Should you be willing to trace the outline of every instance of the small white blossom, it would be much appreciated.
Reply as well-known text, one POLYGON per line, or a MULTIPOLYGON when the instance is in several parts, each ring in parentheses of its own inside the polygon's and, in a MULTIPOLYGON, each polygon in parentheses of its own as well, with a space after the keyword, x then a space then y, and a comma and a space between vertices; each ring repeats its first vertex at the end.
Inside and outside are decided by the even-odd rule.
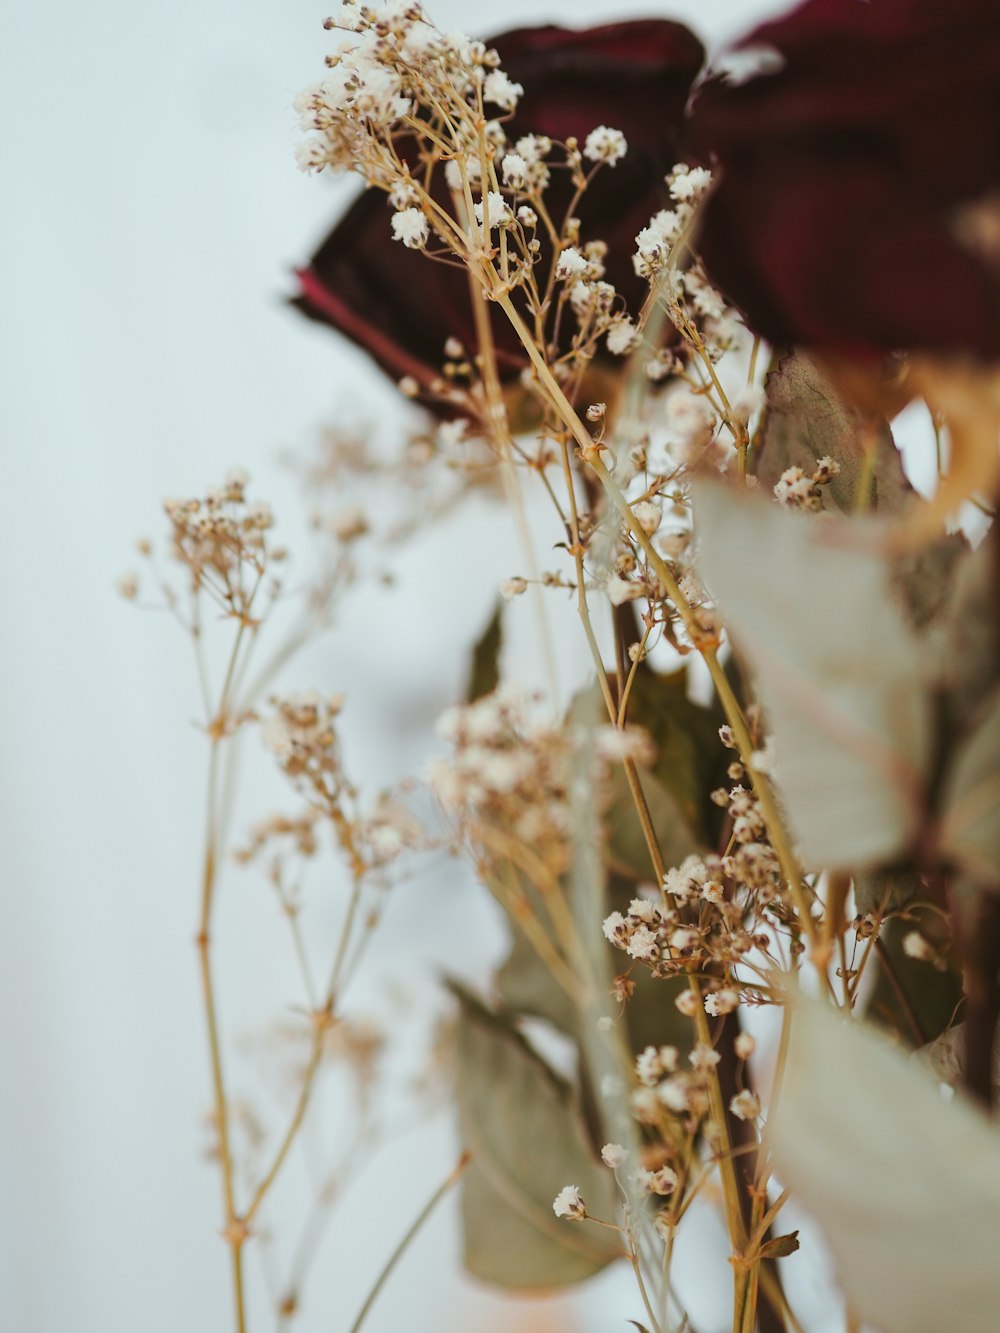
POLYGON ((625 355, 633 350, 639 339, 639 333, 630 319, 624 317, 614 321, 609 329, 606 341, 608 351, 613 355, 625 355))
MULTIPOLYGON (((513 220, 513 216, 509 207, 502 195, 494 191, 488 191, 486 197, 489 214, 489 229, 509 225, 513 220)), ((474 203, 474 211, 476 219, 480 224, 484 224, 484 206, 482 201, 474 203)))
POLYGON ((551 152, 552 146, 551 139, 546 136, 534 135, 528 135, 519 139, 515 145, 515 152, 531 165, 540 162, 551 152))
POLYGON ((627 1151, 621 1144, 613 1143, 606 1143, 601 1150, 601 1157, 605 1164, 612 1169, 616 1169, 621 1166, 626 1159, 627 1155, 627 1151))
POLYGON ((692 1018, 697 1013, 699 1006, 699 1002, 697 997, 693 991, 689 990, 684 990, 676 998, 675 1003, 676 1007, 684 1016, 692 1018))
POLYGON ((627 152, 627 143, 622 132, 603 125, 594 129, 586 138, 583 153, 588 160, 595 162, 603 162, 613 167, 627 152))
POLYGON ((708 1072, 716 1067, 719 1063, 721 1058, 718 1052, 706 1045, 698 1044, 689 1055, 689 1060, 693 1068, 699 1072, 708 1072))
POLYGON ((677 164, 669 177, 669 187, 672 198, 678 201, 687 202, 695 201, 703 195, 711 182, 711 172, 705 168, 689 167, 685 164, 677 164))
POLYGON ((507 153, 502 160, 502 174, 504 183, 514 189, 519 189, 524 186, 527 179, 528 165, 524 158, 516 153, 507 153))
POLYGON ((602 925, 602 931, 609 942, 619 947, 624 947, 628 937, 628 924, 620 912, 614 911, 604 921, 602 925))
POLYGON ((918 931, 912 930, 905 935, 902 942, 902 948, 905 955, 910 958, 917 961, 927 961, 933 958, 934 952, 927 940, 918 931))
POLYGON ((640 926, 631 932, 626 947, 626 952, 632 957, 638 960, 655 961, 659 958, 660 950, 656 934, 645 926, 640 926))
POLYGON ((552 1205, 555 1215, 573 1220, 580 1220, 586 1217, 586 1208, 578 1188, 574 1186, 566 1186, 557 1194, 552 1205))
POLYGON ((656 1095, 659 1102, 669 1110, 679 1114, 684 1112, 688 1108, 690 1101, 690 1094, 687 1077, 683 1074, 679 1074, 660 1083, 656 1090, 656 1095))
POLYGON ((538 220, 536 212, 530 207, 525 205, 518 208, 517 213, 517 219, 521 226, 528 229, 532 229, 537 226, 538 220))
POLYGON ((648 898, 634 898, 629 904, 629 916, 650 925, 658 918, 657 906, 648 898))
POLYGON ((491 102, 505 110, 511 111, 515 109, 518 100, 523 93, 523 86, 517 83, 512 82, 506 73, 501 70, 493 70, 486 77, 483 84, 483 95, 484 101, 491 102))
POLYGON ((764 407, 765 401, 765 394, 763 386, 750 384, 744 387, 731 401, 734 414, 743 421, 747 421, 758 411, 764 407))
POLYGON ((659 1080, 664 1071, 661 1064, 659 1053, 656 1047, 649 1045, 635 1057, 635 1064, 636 1074, 640 1082, 648 1086, 654 1086, 659 1080))
POLYGON ((737 992, 731 989, 723 989, 712 993, 705 997, 704 1006, 706 1013, 713 1017, 724 1015, 732 1012, 739 1006, 739 996, 737 992))
POLYGON ((744 1060, 748 1059, 754 1052, 756 1048, 756 1040, 749 1032, 740 1032, 734 1041, 734 1049, 736 1054, 739 1059, 744 1060))
POLYGON ((589 262, 575 247, 571 246, 563 250, 558 259, 555 272, 557 278, 564 279, 578 276, 590 270, 589 262))
POLYGON ((408 248, 423 249, 426 245, 429 238, 429 227, 426 217, 419 208, 409 207, 393 214, 391 220, 393 239, 400 241, 408 248))
POLYGON ((641 1087, 633 1090, 629 1099, 629 1104, 632 1114, 640 1123, 655 1124, 660 1116, 660 1103, 658 1099, 658 1091, 648 1087, 641 1087))
POLYGON ((457 193, 461 193, 463 189, 462 167, 464 166, 466 180, 473 186, 481 180, 481 164, 477 155, 464 155, 461 165, 457 158, 449 159, 445 164, 445 178, 449 189, 457 193))
POLYGON ((131 571, 123 574, 117 581, 117 590, 120 596, 127 600, 133 600, 137 597, 139 590, 139 580, 137 574, 131 571))
POLYGON ((733 1115, 744 1121, 755 1120, 760 1114, 760 1102, 758 1097, 749 1090, 743 1090, 732 1098, 729 1104, 729 1108, 733 1115))
POLYGON ((522 577, 512 577, 501 582, 499 590, 503 598, 507 601, 509 601, 525 592, 528 586, 527 581, 522 577))
POLYGON ((388 193, 388 199, 394 209, 400 211, 416 206, 419 202, 420 197, 417 189, 411 179, 407 178, 394 182, 388 193))
POLYGON ((675 1046, 669 1045, 664 1045, 659 1048, 659 1059, 665 1073, 673 1073, 677 1070, 679 1058, 679 1051, 675 1046))
POLYGON ((328 522, 329 530, 340 541, 346 543, 354 540, 366 534, 369 530, 368 521, 364 509, 359 505, 354 505, 336 511, 330 515, 328 522))
POLYGON ((302 172, 321 171, 329 162, 329 146, 325 140, 310 136, 296 143, 294 151, 297 166, 302 172))
POLYGON ((643 531, 650 535, 656 531, 662 519, 662 512, 659 506, 649 501, 639 501, 632 506, 632 512, 643 531))
POLYGON ((655 757, 655 750, 648 735, 642 728, 632 727, 622 730, 615 727, 607 726, 597 729, 594 740, 594 749, 599 758, 612 763, 618 763, 629 760, 641 763, 651 762, 655 757))
POLYGON ((606 591, 609 599, 613 605, 618 606, 641 597, 643 592, 641 586, 631 583, 615 574, 610 576, 606 584, 606 591))
POLYGON ((678 1183, 678 1176, 670 1167, 664 1166, 655 1171, 641 1170, 636 1173, 636 1181, 642 1189, 652 1194, 667 1195, 674 1191, 678 1183))

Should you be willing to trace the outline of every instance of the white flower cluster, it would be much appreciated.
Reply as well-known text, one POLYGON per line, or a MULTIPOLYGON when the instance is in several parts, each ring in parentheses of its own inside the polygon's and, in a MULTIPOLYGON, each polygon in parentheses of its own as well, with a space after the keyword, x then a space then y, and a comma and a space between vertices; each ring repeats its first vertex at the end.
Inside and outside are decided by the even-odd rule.
POLYGON ((586 1206, 577 1186, 565 1186, 554 1199, 552 1207, 554 1212, 557 1217, 573 1220, 582 1220, 587 1217, 586 1206))
POLYGON ((785 470, 773 488, 774 497, 785 507, 814 512, 823 509, 823 487, 829 484, 840 472, 840 465, 834 458, 827 456, 818 460, 815 469, 808 475, 801 467, 795 466, 785 470))
POLYGON ((586 138, 582 156, 593 162, 606 164, 613 167, 624 157, 627 151, 627 142, 621 131, 602 125, 592 130, 586 138))
MULTIPOLYGON (((677 1049, 671 1046, 657 1048, 647 1047, 636 1059, 636 1071, 640 1083, 629 1098, 632 1113, 640 1123, 653 1126, 660 1124, 665 1117, 688 1116, 694 1123, 709 1110, 708 1081, 720 1059, 719 1053, 709 1046, 698 1044, 689 1055, 690 1070, 681 1069, 677 1049)), ((652 1193, 669 1193, 676 1185, 676 1178, 667 1190, 652 1188, 640 1174, 637 1182, 652 1193)), ((670 1176, 663 1178, 663 1183, 669 1182, 670 1176)))
POLYGON ((247 475, 240 470, 232 470, 223 485, 211 488, 200 498, 167 498, 162 504, 170 524, 171 556, 189 570, 193 587, 201 587, 211 592, 215 599, 225 604, 226 614, 248 615, 252 589, 269 564, 284 559, 284 552, 268 545, 268 534, 274 523, 272 511, 266 502, 249 501, 246 496, 247 475), (249 581, 249 590, 244 584, 244 571, 249 581))
POLYGON ((294 103, 302 128, 313 135, 298 151, 299 162, 306 170, 361 170, 375 183, 392 170, 385 137, 400 126, 419 102, 435 97, 450 104, 457 98, 469 108, 470 143, 476 142, 471 123, 481 100, 506 112, 514 110, 523 89, 501 70, 496 52, 460 34, 442 32, 427 21, 419 4, 390 3, 378 8, 345 3, 326 26, 338 34, 337 46, 327 59, 328 76, 300 93, 294 103))
POLYGON ((570 791, 583 758, 596 760, 598 777, 625 759, 646 763, 652 756, 651 741, 641 728, 618 729, 607 725, 587 733, 552 719, 537 697, 503 687, 471 704, 449 709, 439 720, 437 730, 450 746, 450 753, 431 760, 426 777, 437 798, 462 832, 487 851, 496 844, 496 832, 531 848, 531 863, 544 866, 551 875, 563 874, 571 857, 571 828, 570 791))
POLYGON ((271 699, 275 711, 261 726, 261 737, 267 747, 275 754, 282 769, 291 777, 307 775, 314 780, 336 773, 339 767, 334 721, 344 705, 344 695, 323 696, 313 691, 271 699))

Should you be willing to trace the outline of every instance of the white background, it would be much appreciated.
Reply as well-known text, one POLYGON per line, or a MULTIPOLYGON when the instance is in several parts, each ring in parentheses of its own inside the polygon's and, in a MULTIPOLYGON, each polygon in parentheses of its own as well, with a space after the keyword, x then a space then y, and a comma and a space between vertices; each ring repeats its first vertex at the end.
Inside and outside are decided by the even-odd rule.
MULTIPOLYGON (((319 3, 49 3, 7 8, 2 59, 3 165, 0 398, 4 468, 0 530, 4 685, 0 698, 3 929, 0 933, 0 1020, 3 1060, 0 1106, 0 1327, 13 1333, 216 1333, 231 1326, 216 1174, 199 1157, 209 1088, 193 943, 205 758, 189 646, 168 618, 139 614, 113 593, 137 534, 159 535, 162 496, 198 492, 238 461, 288 520, 281 533, 293 541, 298 500, 275 458, 282 448, 303 449, 322 421, 378 415, 390 392, 357 352, 285 308, 290 269, 323 237, 346 193, 295 171, 293 93, 318 76, 327 46, 319 3)), ((499 579, 519 569, 511 522, 500 506, 480 500, 461 521, 399 555, 393 592, 347 605, 338 628, 290 682, 348 691, 347 749, 352 768, 370 783, 387 782, 423 760, 431 719, 457 695, 467 650, 499 579)), ((308 1294, 300 1328, 343 1333, 395 1239, 447 1168, 457 1148, 448 1116, 440 1116, 379 1159, 337 1217, 308 1294)), ((637 1308, 626 1273, 599 1280, 575 1307, 504 1302, 460 1276, 454 1214, 445 1208, 418 1240, 373 1312, 369 1330, 618 1329, 637 1308)), ((446 963, 479 982, 504 945, 492 912, 469 880, 452 871, 412 887, 393 904, 372 967, 371 996, 400 979, 421 1004, 446 963)), ((224 881, 219 957, 226 1034, 232 1039, 283 1005, 285 955, 264 890, 238 875, 224 881)), ((755 0, 692 0, 618 8, 590 0, 490 4, 447 1, 432 11, 441 24, 483 34, 522 22, 585 21, 670 12, 715 42, 779 6, 755 0)), ((727 1325, 728 1281, 724 1264, 690 1296, 702 1333, 727 1325)), ((258 1270, 251 1258, 252 1329, 272 1328, 258 1270)))

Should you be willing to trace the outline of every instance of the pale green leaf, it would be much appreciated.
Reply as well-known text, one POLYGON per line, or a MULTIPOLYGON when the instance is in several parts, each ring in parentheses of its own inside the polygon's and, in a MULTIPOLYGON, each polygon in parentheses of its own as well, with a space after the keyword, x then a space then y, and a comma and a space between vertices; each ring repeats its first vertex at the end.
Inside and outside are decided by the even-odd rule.
POLYGON ((615 1233, 589 1222, 573 1222, 555 1217, 551 1204, 564 1185, 577 1185, 590 1213, 605 1220, 617 1219, 618 1206, 612 1173, 601 1164, 587 1138, 575 1091, 554 1073, 505 1018, 491 1013, 469 994, 453 986, 460 1003, 456 1072, 460 1128, 464 1146, 472 1152, 472 1161, 463 1178, 461 1203, 465 1265, 477 1277, 506 1287, 531 1288, 559 1286, 578 1282, 603 1268, 621 1252, 615 1233))
POLYGON ((466 702, 471 703, 493 692, 498 686, 500 679, 500 654, 502 646, 502 624, 503 602, 497 601, 491 617, 472 649, 466 692, 466 702))
POLYGON ((779 1106, 771 1118, 769 1133, 781 1178, 821 1225, 834 1256, 839 1278, 851 1306, 882 1333, 996 1333, 1000 1308, 1000 1266, 996 1261, 996 1240, 1000 1223, 1000 1134, 964 1101, 944 1102, 936 1083, 918 1066, 861 1023, 814 1001, 796 1002, 791 1050, 779 1106))
POLYGON ((700 569, 740 650, 753 668, 776 748, 776 776, 800 850, 811 867, 864 868, 890 858, 907 846, 921 819, 923 804, 922 776, 929 761, 932 734, 920 648, 890 593, 887 564, 869 548, 873 533, 867 524, 784 511, 766 499, 705 480, 694 487, 700 569))

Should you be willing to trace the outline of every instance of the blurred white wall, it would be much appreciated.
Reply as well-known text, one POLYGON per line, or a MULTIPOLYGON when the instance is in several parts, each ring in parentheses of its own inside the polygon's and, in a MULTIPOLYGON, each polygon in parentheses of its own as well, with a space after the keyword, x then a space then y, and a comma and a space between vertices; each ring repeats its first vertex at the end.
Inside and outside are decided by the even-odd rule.
MULTIPOLYGON (((282 515, 299 514, 293 485, 274 459, 348 404, 363 416, 378 412, 390 392, 359 354, 283 307, 289 268, 309 254, 347 195, 294 169, 292 97, 322 66, 324 4, 255 0, 149 6, 118 0, 81 4, 7 6, 1 80, 4 201, 0 217, 0 389, 3 688, 0 692, 0 800, 3 926, 0 936, 0 1328, 18 1333, 173 1333, 231 1326, 216 1174, 198 1157, 209 1087, 192 938, 205 762, 189 646, 169 619, 135 613, 112 590, 137 534, 160 532, 160 498, 197 491, 239 461, 282 515)), ((454 591, 442 583, 441 550, 426 540, 407 552, 385 602, 357 601, 293 681, 349 691, 348 754, 367 781, 385 782, 419 761, 429 743, 412 718, 430 719, 456 695, 470 642, 497 581, 521 565, 507 514, 480 501, 452 530, 453 552, 474 528, 485 556, 454 591)), ((439 1118, 385 1155, 332 1229, 299 1326, 307 1333, 344 1331, 387 1252, 456 1151, 448 1118, 439 1118)), ((428 995, 459 944, 464 973, 480 980, 503 945, 492 911, 464 877, 453 873, 400 895, 372 964, 371 998, 393 977, 428 995), (434 924, 448 900, 449 937, 434 924)), ((454 1216, 445 1208, 417 1242, 371 1315, 370 1332, 545 1327, 459 1276, 454 1216)), ((263 993, 273 1012, 289 989, 265 891, 227 877, 218 936, 223 1019, 230 1038, 259 1021, 263 993)), ((445 0, 432 10, 441 23, 478 32, 552 18, 579 23, 626 15, 677 15, 714 42, 781 6, 761 0, 675 0, 675 4, 445 0)), ((578 1327, 606 1330, 637 1311, 627 1275, 596 1283, 578 1327)), ((727 1294, 704 1283, 691 1299, 702 1333, 725 1325, 727 1294)), ((252 1304, 264 1307, 262 1280, 251 1258, 252 1304)))

